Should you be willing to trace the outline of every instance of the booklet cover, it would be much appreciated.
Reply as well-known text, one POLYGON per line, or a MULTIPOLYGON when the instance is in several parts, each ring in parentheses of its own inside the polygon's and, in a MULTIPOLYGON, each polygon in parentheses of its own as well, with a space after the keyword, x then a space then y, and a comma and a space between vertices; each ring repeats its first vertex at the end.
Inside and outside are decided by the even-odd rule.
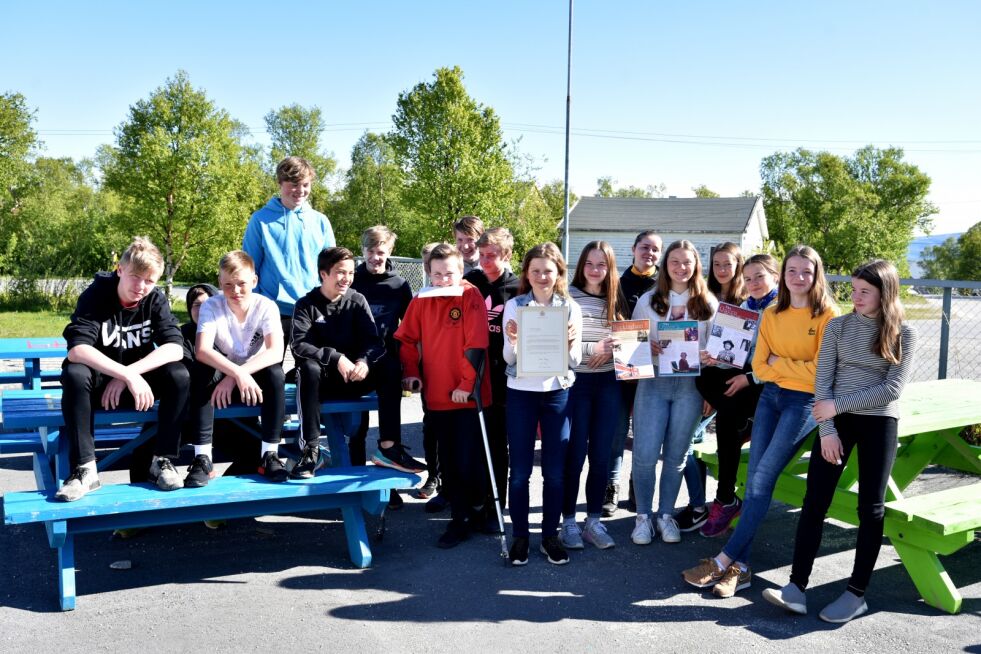
POLYGON ((753 339, 759 323, 759 312, 741 308, 731 304, 721 303, 711 326, 706 348, 707 352, 717 361, 720 367, 728 367, 741 369, 745 366, 753 339))
POLYGON ((612 333, 617 342, 613 354, 616 380, 633 380, 645 378, 653 378, 655 374, 649 341, 650 321, 646 320, 615 321, 611 323, 612 333))
POLYGON ((689 320, 675 320, 673 321, 658 321, 657 326, 657 337, 663 352, 659 355, 657 376, 698 376, 700 372, 698 321, 689 320))

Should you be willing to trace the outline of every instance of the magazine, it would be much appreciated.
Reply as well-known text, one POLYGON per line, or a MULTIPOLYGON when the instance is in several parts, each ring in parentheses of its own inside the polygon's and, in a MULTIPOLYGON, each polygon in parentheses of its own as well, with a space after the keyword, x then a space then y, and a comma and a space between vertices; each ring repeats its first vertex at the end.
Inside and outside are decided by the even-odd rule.
POLYGON ((616 380, 633 380, 647 378, 653 378, 655 375, 652 356, 649 343, 649 336, 650 320, 615 321, 611 323, 612 333, 617 342, 613 354, 616 380))
POLYGON ((758 312, 741 308, 731 304, 721 303, 711 326, 706 348, 710 356, 715 359, 720 367, 741 369, 745 366, 758 325, 760 316, 758 312))
POLYGON ((662 352, 659 356, 657 376, 698 376, 700 371, 698 321, 689 320, 674 320, 672 321, 658 321, 657 326, 657 336, 662 352))

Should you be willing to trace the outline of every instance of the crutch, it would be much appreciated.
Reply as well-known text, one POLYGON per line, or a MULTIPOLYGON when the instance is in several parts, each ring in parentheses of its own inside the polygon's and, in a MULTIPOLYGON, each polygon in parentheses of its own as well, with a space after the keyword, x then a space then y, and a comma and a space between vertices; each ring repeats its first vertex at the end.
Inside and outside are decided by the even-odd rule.
POLYGON ((465 356, 476 372, 476 379, 473 391, 471 395, 476 403, 478 416, 492 492, 494 505, 498 521, 501 549, 500 555, 506 563, 509 557, 505 531, 504 523, 490 450, 487 430, 483 410, 481 395, 481 389, 483 373, 486 362, 486 349, 471 348, 465 351, 465 356))

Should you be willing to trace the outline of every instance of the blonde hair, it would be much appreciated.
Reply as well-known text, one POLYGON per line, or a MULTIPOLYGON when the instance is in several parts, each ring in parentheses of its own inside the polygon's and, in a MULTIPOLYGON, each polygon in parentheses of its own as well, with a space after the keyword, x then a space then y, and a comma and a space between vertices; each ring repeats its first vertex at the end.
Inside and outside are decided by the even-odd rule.
POLYGON ((903 355, 901 339, 901 328, 905 316, 904 309, 899 297, 900 282, 897 269, 892 263, 884 260, 874 260, 860 266, 853 271, 852 277, 867 282, 879 290, 881 307, 876 319, 879 329, 877 337, 872 346, 872 352, 893 364, 899 364, 903 355))
POLYGON ((657 315, 668 315, 670 311, 670 299, 671 283, 670 274, 666 269, 669 256, 673 251, 679 249, 687 251, 692 255, 694 262, 694 269, 691 277, 688 281, 689 298, 687 304, 687 313, 690 320, 709 320, 713 314, 713 310, 708 298, 710 293, 705 280, 702 276, 702 266, 698 252, 693 243, 687 240, 678 240, 670 244, 665 251, 662 258, 665 266, 658 275, 655 290, 651 297, 650 306, 657 315))
POLYGON ((785 280, 788 263, 791 258, 798 257, 811 262, 814 266, 814 279, 808 294, 808 302, 811 308, 811 317, 816 317, 836 307, 829 294, 822 259, 815 249, 805 245, 797 245, 787 252, 782 264, 775 312, 779 313, 791 307, 791 294, 785 280))
POLYGON ((430 272, 429 262, 430 264, 430 256, 432 252, 437 246, 442 244, 439 242, 431 242, 424 245, 421 250, 421 257, 423 261, 424 271, 427 276, 430 272))
POLYGON ((557 271, 556 280, 553 293, 565 298, 569 297, 568 292, 567 265, 558 247, 553 242, 545 242, 531 248, 523 258, 518 294, 527 294, 532 288, 528 278, 528 271, 530 264, 533 259, 539 258, 551 261, 555 264, 557 271))
POLYGON ((125 267, 138 274, 149 273, 158 277, 162 274, 164 267, 164 261, 159 249, 146 237, 138 236, 133 238, 132 242, 123 253, 118 263, 120 268, 125 267))
POLYGON ((382 245, 390 245, 393 251, 397 235, 384 225, 375 225, 364 230, 361 236, 361 245, 363 249, 370 249, 382 245))
POLYGON ((219 262, 219 276, 223 273, 230 276, 241 270, 247 270, 251 273, 255 274, 255 269, 254 262, 251 256, 242 250, 235 250, 229 252, 222 256, 219 262))
POLYGON ((497 246, 501 251, 501 256, 506 257, 512 254, 514 241, 513 236, 507 228, 503 227, 493 227, 483 232, 477 240, 476 244, 478 248, 490 245, 497 246))

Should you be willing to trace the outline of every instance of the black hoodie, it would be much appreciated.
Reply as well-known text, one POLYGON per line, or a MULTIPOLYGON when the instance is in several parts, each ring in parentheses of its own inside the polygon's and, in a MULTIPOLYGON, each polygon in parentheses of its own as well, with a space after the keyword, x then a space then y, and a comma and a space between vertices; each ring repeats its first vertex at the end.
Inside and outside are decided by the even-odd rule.
MULTIPOLYGON (((188 322, 181 326, 180 329, 183 339, 183 358, 186 365, 195 361, 195 355, 197 324, 191 317, 188 322)), ((203 292, 206 297, 212 297, 218 294, 218 289, 213 285, 204 283, 200 283, 189 288, 186 295, 186 304, 189 316, 191 313, 191 301, 203 292)))
POLYGON ((290 339, 290 345, 295 359, 315 359, 323 365, 335 368, 342 355, 346 356, 352 363, 362 358, 369 366, 377 362, 385 352, 383 342, 380 337, 367 302, 364 296, 350 288, 334 302, 329 302, 318 287, 312 290, 295 304, 290 339))
POLYGON ((364 263, 359 264, 355 271, 352 288, 362 294, 367 301, 379 332, 389 352, 398 353, 399 342, 394 338, 394 334, 412 299, 412 291, 408 282, 394 271, 392 262, 388 259, 385 272, 378 274, 371 274, 364 263))
POLYGON ((503 404, 506 396, 506 363, 503 358, 504 338, 502 324, 503 310, 506 303, 517 295, 519 286, 519 279, 510 269, 505 269, 498 279, 492 283, 481 269, 473 269, 465 275, 464 279, 477 287, 485 301, 488 319, 489 343, 488 347, 494 404, 503 404))
POLYGON ((158 346, 171 343, 182 345, 182 336, 175 318, 163 293, 156 288, 144 297, 135 307, 127 309, 122 306, 118 294, 119 278, 117 272, 107 273, 97 273, 93 282, 81 294, 69 324, 63 332, 69 350, 78 345, 90 345, 109 358, 123 365, 129 365, 146 357, 158 346))

